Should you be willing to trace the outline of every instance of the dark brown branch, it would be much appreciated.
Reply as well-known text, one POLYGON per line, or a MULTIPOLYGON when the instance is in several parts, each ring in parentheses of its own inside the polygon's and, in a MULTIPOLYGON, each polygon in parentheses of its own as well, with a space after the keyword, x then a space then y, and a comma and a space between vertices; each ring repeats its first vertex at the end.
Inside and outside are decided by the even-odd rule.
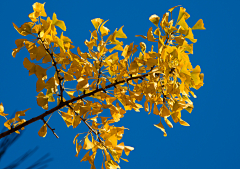
POLYGON ((60 75, 60 71, 57 67, 57 63, 54 58, 53 53, 52 54, 46 46, 45 46, 44 42, 41 38, 37 38, 40 40, 46 51, 51 57, 52 61, 52 63, 57 73, 58 81, 59 79, 60 93, 60 102, 64 101, 63 100, 63 92, 64 90, 62 85, 62 81, 63 79, 60 75))
MULTIPOLYGON (((99 136, 100 133, 96 130, 91 127, 87 121, 87 120, 80 116, 80 119, 86 124, 90 131, 94 133, 97 137, 100 143, 105 147, 106 147, 104 143, 99 136)), ((74 111, 74 113, 76 114, 74 115, 79 115, 79 114, 75 112, 74 109, 69 105, 71 104, 66 105, 73 111, 74 111)))
POLYGON ((44 124, 48 125, 47 126, 53 133, 56 137, 56 138, 60 138, 58 136, 54 131, 56 129, 52 129, 48 123, 46 122, 44 118, 41 120, 45 123, 44 124))
POLYGON ((99 80, 101 73, 101 67, 102 59, 102 55, 101 58, 99 66, 99 69, 97 82, 96 86, 97 90, 99 87, 98 82, 99 84, 99 80))
POLYGON ((150 72, 147 73, 139 76, 127 78, 126 80, 122 80, 108 85, 103 89, 104 88, 100 88, 93 91, 80 96, 64 102, 59 102, 61 103, 57 106, 36 117, 33 118, 25 122, 20 125, 16 126, 16 127, 4 132, 0 134, 0 139, 8 135, 9 135, 14 132, 21 129, 21 128, 26 126, 32 123, 42 119, 43 118, 60 109, 68 105, 69 104, 81 99, 85 98, 86 97, 91 96, 98 92, 103 91, 106 89, 113 87, 114 87, 119 84, 127 82, 131 80, 132 80, 145 77, 149 75, 150 72))

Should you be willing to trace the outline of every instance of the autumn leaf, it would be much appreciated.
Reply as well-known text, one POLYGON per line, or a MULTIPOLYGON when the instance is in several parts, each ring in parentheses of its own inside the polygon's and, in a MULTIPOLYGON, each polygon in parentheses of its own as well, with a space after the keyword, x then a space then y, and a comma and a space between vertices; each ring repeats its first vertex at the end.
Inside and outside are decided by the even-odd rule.
POLYGON ((88 150, 93 148, 94 146, 94 145, 88 138, 88 136, 87 136, 84 141, 83 149, 88 150))
POLYGON ((130 152, 134 150, 134 148, 129 146, 124 146, 124 151, 127 156, 128 156, 130 152))
POLYGON ((41 137, 45 137, 47 133, 47 127, 45 123, 40 129, 38 133, 39 136, 41 137))
POLYGON ((28 23, 25 23, 19 28, 13 23, 14 28, 16 29, 18 33, 24 36, 31 34, 31 29, 34 24, 35 23, 30 22, 26 22, 28 23))
POLYGON ((104 20, 99 18, 96 18, 92 20, 91 21, 96 30, 98 31, 98 29, 100 25, 104 20))
POLYGON ((107 33, 111 31, 106 27, 104 26, 105 24, 108 20, 106 21, 102 24, 101 24, 100 28, 101 36, 105 36, 107 35, 109 34, 107 33))
POLYGON ((195 29, 204 30, 206 29, 204 26, 203 20, 201 19, 199 19, 196 24, 192 27, 192 30, 197 30, 195 29))
POLYGON ((153 36, 152 27, 150 27, 147 33, 147 40, 150 41, 155 42, 156 40, 157 39, 153 36))
POLYGON ((52 20, 52 24, 59 27, 60 28, 64 31, 66 31, 66 27, 64 21, 60 20, 58 20, 56 15, 57 14, 53 13, 52 20))
POLYGON ((152 14, 149 18, 150 21, 157 27, 158 27, 158 22, 159 24, 160 17, 155 14, 153 16, 152 14))
POLYGON ((159 124, 155 125, 154 126, 160 129, 160 131, 161 129, 164 134, 164 137, 168 136, 167 135, 167 134, 161 122, 159 124))
POLYGON ((8 115, 9 114, 5 114, 4 112, 4 108, 2 102, 0 105, 0 115, 4 117, 8 115))
POLYGON ((116 32, 115 37, 118 38, 127 38, 127 37, 123 31, 123 29, 122 31, 123 26, 116 32))

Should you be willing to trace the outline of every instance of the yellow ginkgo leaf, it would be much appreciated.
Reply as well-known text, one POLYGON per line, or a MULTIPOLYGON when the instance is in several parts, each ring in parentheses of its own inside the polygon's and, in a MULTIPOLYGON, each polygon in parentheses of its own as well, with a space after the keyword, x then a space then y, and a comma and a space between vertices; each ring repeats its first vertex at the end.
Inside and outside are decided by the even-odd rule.
POLYGON ((106 27, 104 26, 105 24, 108 20, 104 22, 100 27, 101 36, 105 36, 109 34, 107 33, 111 31, 106 27))
POLYGON ((25 116, 25 112, 31 109, 29 107, 28 109, 21 111, 17 111, 15 114, 15 119, 16 121, 20 121, 22 120, 18 117, 20 116, 25 116))
POLYGON ((184 126, 191 126, 189 124, 180 118, 179 119, 179 123, 184 126))
POLYGON ((164 135, 165 138, 167 135, 167 134, 160 120, 160 123, 156 125, 153 125, 163 131, 164 135))
POLYGON ((12 124, 11 123, 15 122, 15 118, 11 119, 10 119, 5 122, 4 125, 6 127, 10 130, 12 128, 12 124))
POLYGON ((45 3, 41 4, 41 3, 36 2, 32 5, 33 7, 34 12, 39 13, 39 17, 40 16, 46 17, 47 16, 44 8, 45 3))
POLYGON ((36 84, 36 91, 38 92, 42 91, 45 87, 46 85, 44 81, 45 80, 43 80, 40 78, 39 78, 36 84))
POLYGON ((117 45, 112 48, 108 50, 110 51, 108 52, 112 53, 113 50, 116 50, 123 51, 123 47, 121 45, 117 45))
POLYGON ((149 107, 147 99, 144 104, 144 108, 146 112, 149 112, 149 107))
POLYGON ((43 45, 41 45, 37 47, 36 60, 38 61, 42 59, 46 54, 47 56, 47 53, 43 45))
POLYGON ((30 70, 36 65, 34 63, 30 62, 28 58, 26 57, 25 56, 23 63, 24 67, 28 70, 30 70))
POLYGON ((170 116, 170 112, 168 108, 167 108, 165 104, 164 103, 160 110, 160 116, 162 117, 166 117, 170 116))
POLYGON ((2 102, 0 105, 0 113, 3 113, 4 112, 4 108, 2 102))
POLYGON ((130 162, 126 159, 120 158, 122 160, 126 162, 130 162))
POLYGON ((77 80, 78 82, 78 83, 76 87, 77 90, 85 89, 89 87, 88 79, 87 78, 85 79, 82 77, 81 77, 77 80))
POLYGON ((71 126, 73 122, 73 118, 72 115, 71 115, 67 113, 65 113, 61 111, 61 116, 65 122, 67 126, 67 127, 71 126))
POLYGON ((141 37, 145 39, 147 39, 147 37, 142 35, 135 35, 135 37, 141 37))
POLYGON ((185 20, 183 16, 177 24, 178 25, 179 25, 183 28, 185 29, 183 30, 188 30, 189 29, 188 25, 185 20))
POLYGON ((46 110, 48 109, 48 98, 41 92, 40 92, 37 97, 37 104, 41 107, 46 110))
POLYGON ((13 23, 14 28, 18 31, 18 33, 24 36, 29 35, 27 34, 31 34, 31 29, 34 24, 35 23, 30 22, 26 22, 28 23, 25 23, 19 28, 13 23))
POLYGON ((111 144, 109 145, 113 145, 111 146, 116 147, 117 145, 117 136, 118 135, 114 134, 112 136, 107 139, 106 144, 107 146, 107 142, 108 140, 111 144))
POLYGON ((191 75, 191 77, 193 80, 196 86, 197 85, 200 83, 201 83, 200 76, 201 69, 199 65, 198 65, 192 70, 191 75))
POLYGON ((57 14, 53 13, 52 22, 52 24, 57 26, 63 30, 64 31, 66 31, 66 27, 64 21, 60 20, 58 20, 56 15, 57 14))
POLYGON ((88 136, 87 136, 84 141, 83 149, 88 150, 93 148, 94 146, 94 145, 88 138, 88 136))
POLYGON ((96 30, 98 31, 100 25, 104 20, 100 18, 96 18, 92 20, 91 21, 96 30))
POLYGON ((192 27, 192 30, 197 30, 195 29, 204 30, 206 29, 204 26, 203 20, 201 19, 199 19, 196 24, 192 27))
POLYGON ((156 104, 154 102, 153 114, 158 115, 159 115, 160 112, 159 111, 156 104))
POLYGON ((41 128, 38 133, 39 136, 44 137, 46 136, 47 132, 47 127, 45 123, 41 128))
POLYGON ((81 160, 81 162, 84 161, 88 161, 90 156, 89 155, 90 151, 88 151, 81 160))
POLYGON ((127 156, 129 155, 130 151, 133 151, 135 149, 132 147, 128 146, 124 146, 124 151, 127 156))
POLYGON ((150 27, 147 33, 147 40, 149 41, 156 42, 156 38, 153 36, 152 27, 150 27))
POLYGON ((140 46, 142 53, 145 53, 146 49, 146 44, 144 42, 140 42, 140 46))
POLYGON ((182 7, 180 7, 179 13, 178 17, 177 22, 183 18, 184 18, 184 20, 188 19, 190 16, 186 11, 186 9, 182 7))
POLYGON ((76 151, 77 155, 76 153, 75 157, 78 157, 79 153, 82 148, 82 146, 78 143, 76 143, 76 151))
POLYGON ((177 7, 182 5, 178 5, 176 6, 175 6, 169 9, 168 11, 171 12, 177 7))
POLYGON ((72 124, 73 128, 75 128, 80 124, 81 120, 81 119, 80 115, 75 115, 77 116, 73 116, 73 123, 72 124))
POLYGON ((135 59, 130 65, 129 70, 130 72, 128 73, 137 73, 139 67, 135 59))
POLYGON ((171 122, 167 119, 167 117, 164 118, 164 119, 167 125, 171 128, 173 128, 173 126, 171 122))
POLYGON ((154 25, 158 27, 158 22, 159 24, 160 17, 155 14, 154 14, 150 16, 149 19, 154 25))
POLYGON ((123 31, 123 29, 122 31, 123 26, 116 32, 115 37, 118 38, 127 38, 127 37, 123 31))
POLYGON ((47 77, 46 73, 47 69, 45 69, 38 65, 36 65, 36 70, 35 75, 36 73, 37 78, 41 78, 46 79, 47 77))
POLYGON ((194 43, 198 42, 197 41, 197 39, 194 39, 193 32, 192 34, 192 29, 190 28, 189 27, 187 36, 184 37, 187 38, 193 42, 194 43))

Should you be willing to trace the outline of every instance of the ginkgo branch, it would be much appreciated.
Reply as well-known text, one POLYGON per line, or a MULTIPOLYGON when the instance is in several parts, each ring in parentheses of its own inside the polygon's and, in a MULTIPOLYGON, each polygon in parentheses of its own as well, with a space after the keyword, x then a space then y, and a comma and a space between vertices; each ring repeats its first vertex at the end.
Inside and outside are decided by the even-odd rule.
POLYGON ((99 67, 98 77, 97 82, 96 86, 97 84, 96 88, 98 89, 99 88, 99 84, 97 83, 99 83, 99 79, 102 72, 101 71, 101 67, 102 59, 102 55, 101 57, 99 67))
POLYGON ((38 38, 41 42, 44 47, 44 48, 49 55, 51 56, 52 64, 54 67, 57 74, 58 79, 60 88, 60 102, 64 101, 63 100, 63 93, 64 89, 62 85, 62 82, 64 78, 60 76, 60 71, 57 67, 57 63, 54 58, 53 53, 52 54, 46 46, 45 47, 44 41, 40 38, 38 38))
POLYGON ((45 122, 43 123, 47 125, 47 126, 53 133, 56 137, 57 138, 59 138, 57 134, 56 134, 54 130, 56 129, 52 129, 48 123, 46 122, 44 118, 42 118, 42 121, 45 122))
POLYGON ((59 110, 64 107, 71 103, 89 96, 91 96, 98 92, 103 91, 106 89, 113 87, 114 87, 119 84, 127 82, 131 80, 142 78, 147 76, 152 72, 148 72, 148 73, 138 76, 128 78, 124 80, 118 81, 115 82, 108 85, 103 89, 104 88, 100 88, 88 93, 86 93, 78 97, 76 97, 67 101, 63 102, 60 102, 59 105, 49 110, 44 113, 25 122, 17 126, 16 127, 6 131, 0 134, 0 139, 8 135, 9 135, 14 132, 21 129, 21 128, 26 126, 32 123, 42 119, 43 118, 56 111, 59 110))
POLYGON ((97 137, 100 143, 105 147, 106 147, 104 143, 101 139, 99 135, 100 133, 91 127, 87 121, 87 119, 85 119, 82 117, 77 113, 75 111, 70 105, 71 104, 66 105, 73 111, 74 111, 75 115, 80 116, 81 121, 82 121, 86 124, 92 134, 92 131, 97 137))

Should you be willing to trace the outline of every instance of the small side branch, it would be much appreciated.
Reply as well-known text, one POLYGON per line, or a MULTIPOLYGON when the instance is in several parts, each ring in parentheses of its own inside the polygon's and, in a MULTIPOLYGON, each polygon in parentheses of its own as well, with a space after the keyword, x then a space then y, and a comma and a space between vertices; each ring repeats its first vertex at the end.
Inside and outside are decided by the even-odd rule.
POLYGON ((38 38, 41 42, 45 49, 47 53, 51 56, 52 64, 54 67, 57 74, 58 80, 59 80, 60 92, 60 102, 63 102, 63 93, 64 89, 62 85, 63 77, 60 76, 60 71, 57 67, 57 63, 54 58, 53 53, 51 53, 44 43, 44 41, 40 38, 38 38))
POLYGON ((43 123, 47 125, 47 126, 53 133, 56 137, 56 138, 60 138, 58 136, 54 131, 56 129, 52 129, 48 123, 46 122, 44 118, 40 119, 44 122, 43 123))
POLYGON ((101 57, 100 64, 99 65, 99 69, 98 76, 96 89, 100 88, 99 87, 98 82, 99 84, 99 79, 102 72, 101 71, 101 67, 102 59, 102 55, 101 57))
MULTIPOLYGON (((93 129, 87 121, 87 120, 80 116, 80 119, 86 124, 90 131, 90 132, 94 133, 97 137, 100 143, 106 148, 105 144, 104 143, 101 139, 99 135, 100 134, 97 130, 93 129)), ((68 104, 67 106, 73 111, 74 111, 75 114, 79 116, 79 114, 75 112, 73 108, 68 104)))

